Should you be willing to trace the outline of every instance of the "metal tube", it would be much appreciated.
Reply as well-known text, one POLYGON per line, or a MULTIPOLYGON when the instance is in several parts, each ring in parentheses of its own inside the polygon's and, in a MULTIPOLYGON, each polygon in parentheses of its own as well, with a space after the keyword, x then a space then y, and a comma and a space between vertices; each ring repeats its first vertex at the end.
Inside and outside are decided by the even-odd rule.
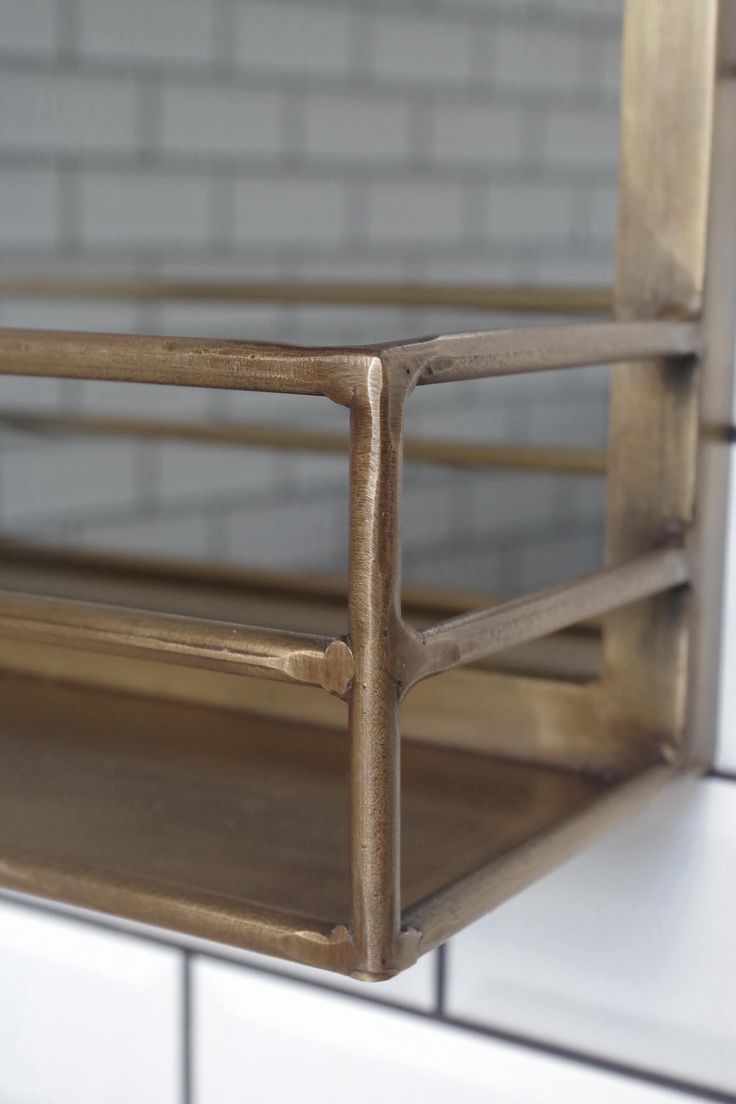
POLYGON ((364 366, 369 357, 361 350, 320 349, 230 340, 199 339, 77 332, 4 329, 0 331, 0 375, 11 375, 100 380, 315 395, 328 395, 334 377, 351 368, 364 366))
POLYGON ((197 280, 170 277, 154 278, 131 278, 37 275, 0 275, 0 295, 27 298, 114 300, 307 303, 445 308, 459 310, 568 314, 608 314, 612 307, 612 291, 606 287, 514 285, 441 284, 357 282, 197 280))
POLYGON ((0 590, 0 635, 27 640, 74 647, 87 647, 113 654, 147 658, 177 664, 318 686, 341 697, 346 695, 353 672, 352 654, 348 646, 341 640, 168 614, 161 614, 0 590))
POLYGON ((349 578, 348 605, 349 637, 355 660, 355 674, 349 699, 350 775, 350 867, 354 937, 361 961, 357 977, 376 980, 396 972, 400 924, 400 757, 398 684, 389 671, 393 628, 399 618, 401 433, 403 394, 398 396, 380 360, 376 358, 351 407, 349 578))
POLYGON ((672 321, 619 322, 540 326, 440 336, 421 341, 399 343, 385 347, 386 354, 400 363, 422 366, 417 383, 423 385, 618 362, 624 360, 691 356, 699 351, 700 339, 698 325, 672 321))
POLYGON ((584 576, 493 607, 453 618, 421 633, 417 664, 408 685, 451 668, 471 663, 570 626, 584 619, 596 616, 686 583, 689 577, 687 557, 683 547, 669 547, 639 557, 623 565, 584 576))

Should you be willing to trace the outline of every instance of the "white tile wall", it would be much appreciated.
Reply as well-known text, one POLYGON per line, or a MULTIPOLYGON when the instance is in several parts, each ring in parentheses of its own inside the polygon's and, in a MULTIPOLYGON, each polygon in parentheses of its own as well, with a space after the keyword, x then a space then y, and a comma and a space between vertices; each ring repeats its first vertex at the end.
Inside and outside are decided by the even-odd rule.
POLYGON ((73 154, 95 150, 133 151, 138 143, 138 88, 132 79, 103 80, 64 73, 25 73, 12 72, 0 76, 0 146, 6 150, 68 151, 73 154))
POLYGON ((574 32, 550 32, 549 28, 537 30, 528 26, 519 28, 499 29, 494 43, 497 75, 505 85, 522 89, 567 91, 575 88, 579 80, 578 60, 580 48, 580 37, 574 32))
POLYGON ((213 27, 212 4, 198 0, 156 0, 156 4, 143 0, 127 0, 123 6, 113 0, 78 0, 78 30, 80 50, 93 57, 128 59, 135 62, 148 61, 194 62, 205 63, 213 57, 213 27))
POLYGON ((736 893, 732 872, 736 863, 736 792, 731 781, 684 782, 679 790, 651 801, 651 806, 607 835, 601 842, 454 939, 450 946, 448 1011, 460 1019, 514 1031, 732 1092, 736 1087, 736 952, 732 935, 736 893))
MULTIPOLYGON (((591 6, 579 12, 549 3, 523 10, 507 1, 357 7, 324 0, 299 5, 290 0, 156 0, 121 6, 110 0, 39 0, 0 11, 0 59, 9 58, 0 79, 0 263, 81 267, 124 262, 134 270, 258 277, 473 279, 582 278, 609 272, 615 117, 616 8, 591 6), (586 165, 575 164, 575 148, 551 133, 569 117, 586 129, 586 165), (603 85, 594 58, 608 73, 603 85)), ((2 323, 312 342, 359 342, 490 323, 490 318, 433 311, 403 312, 224 306, 24 303, 0 302, 2 323)), ((105 408, 253 417, 238 397, 175 395, 159 389, 144 396, 132 389, 47 386, 48 399, 105 408)), ((448 396, 434 424, 455 436, 517 437, 529 430, 528 419, 499 387, 479 393, 465 406, 448 396)), ((290 424, 331 425, 336 411, 301 401, 287 414, 290 424)), ((454 524, 454 503, 439 495, 432 518, 423 510, 422 529, 446 533, 454 524)), ((122 541, 147 533, 156 546, 170 525, 145 517, 122 541)), ((457 546, 442 572, 451 578, 466 550, 457 546)), ((229 519, 209 517, 218 547, 229 519)), ((117 524, 102 534, 90 518, 89 539, 109 541, 117 524)), ((308 464, 298 464, 299 487, 309 494, 308 464)), ((274 470, 273 495, 285 485, 274 470)))
POLYGON ((297 1096, 308 1104, 338 1104, 348 1098, 356 1104, 371 1104, 378 1098, 394 1104, 419 1098, 427 1104, 475 1104, 480 1100, 497 1100, 509 1104, 545 1104, 589 1100, 607 1104, 663 1104, 673 1098, 664 1091, 447 1028, 431 1022, 306 990, 286 981, 256 977, 219 964, 198 961, 195 972, 196 1013, 194 1062, 196 1099, 202 1104, 229 1104, 246 1098, 283 1100, 297 1096))
POLYGON ((56 50, 57 28, 56 21, 57 5, 56 0, 5 0, 0 7, 0 41, 3 51, 23 53, 53 54, 56 50))
POLYGON ((237 61, 245 70, 254 71, 268 69, 287 73, 296 71, 344 75, 348 71, 350 43, 350 12, 348 8, 288 3, 268 4, 254 2, 237 4, 237 61))
POLYGON ((180 1100, 180 963, 177 953, 134 939, 35 913, 25 908, 3 903, 0 912, 0 1099, 11 1104, 126 1104, 174 1104, 180 1100))
POLYGON ((47 247, 55 242, 57 231, 58 197, 57 182, 54 174, 32 170, 9 169, 0 174, 0 208, 2 212, 0 223, 0 242, 6 247, 47 247))
POLYGON ((472 30, 461 23, 425 15, 419 10, 415 15, 381 14, 377 17, 375 27, 375 69, 378 77, 399 81, 416 81, 424 85, 443 83, 457 84, 468 80, 471 72, 472 48, 472 30))
POLYGON ((526 121, 523 112, 514 108, 494 108, 487 105, 471 105, 447 103, 438 106, 436 115, 434 141, 434 154, 448 164, 456 164, 468 161, 483 163, 500 163, 512 164, 522 157, 526 121))
POLYGON ((261 155, 278 153, 283 144, 283 98, 277 93, 261 92, 251 89, 234 89, 228 85, 204 87, 173 81, 163 88, 161 107, 161 143, 164 150, 195 155, 227 155, 240 159, 252 154, 261 155))
POLYGON ((89 172, 84 174, 81 184, 81 230, 83 238, 89 246, 115 246, 122 250, 130 250, 131 246, 176 248, 184 244, 200 244, 207 241, 210 227, 210 191, 205 176, 186 176, 172 172, 155 171, 149 172, 89 172))
POLYGON ((410 129, 411 119, 410 106, 405 100, 382 97, 374 100, 358 97, 320 95, 309 97, 304 104, 304 147, 308 155, 361 160, 366 158, 391 160, 405 158, 410 147, 410 129))

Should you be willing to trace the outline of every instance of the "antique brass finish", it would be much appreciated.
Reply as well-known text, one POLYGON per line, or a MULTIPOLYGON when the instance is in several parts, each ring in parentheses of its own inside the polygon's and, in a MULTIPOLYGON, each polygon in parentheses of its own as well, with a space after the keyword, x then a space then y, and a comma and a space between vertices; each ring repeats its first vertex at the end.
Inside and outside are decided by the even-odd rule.
POLYGON ((612 289, 581 286, 489 285, 339 282, 237 281, 216 281, 198 282, 186 279, 96 278, 38 275, 0 274, 0 296, 8 296, 102 300, 258 302, 360 305, 445 308, 454 310, 591 315, 610 314, 614 305, 612 289))
MULTIPOLYGON (((714 718, 727 444, 713 429, 731 410, 735 266, 736 99, 733 92, 734 0, 628 0, 626 13, 619 252, 614 321, 461 334, 365 347, 312 349, 244 342, 7 330, 0 332, 0 373, 321 395, 349 410, 349 573, 346 596, 335 580, 285 582, 274 575, 0 546, 0 679, 0 883, 373 980, 386 979, 582 846, 586 839, 687 767, 707 763, 714 718), (400 569, 404 409, 416 386, 613 362, 607 558, 605 570, 508 603, 402 593, 400 569)), ((216 439, 219 429, 9 412, 5 424, 30 429, 167 435, 175 439, 216 439)), ((472 464, 514 460, 450 443, 445 457, 433 443, 413 444, 415 458, 472 464)), ((278 433, 239 428, 228 444, 279 445, 278 433)), ((302 435, 295 446, 343 451, 344 438, 302 435)), ((564 450, 557 467, 577 470, 564 450)))

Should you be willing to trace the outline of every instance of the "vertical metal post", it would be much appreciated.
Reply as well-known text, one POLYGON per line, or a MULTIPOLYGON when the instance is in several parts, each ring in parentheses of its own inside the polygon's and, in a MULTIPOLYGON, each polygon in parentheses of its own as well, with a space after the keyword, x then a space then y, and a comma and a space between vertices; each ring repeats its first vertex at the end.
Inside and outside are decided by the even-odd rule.
POLYGON ((688 708, 688 752, 690 760, 702 768, 711 763, 717 734, 728 492, 729 444, 729 424, 733 418, 735 336, 736 328, 736 0, 721 0, 719 10, 714 136, 703 325, 705 347, 700 396, 700 430, 698 452, 697 510, 692 542, 694 598, 688 708))
MULTIPOLYGON (((703 306, 713 124, 718 0, 627 0, 624 20, 618 239, 615 308, 618 318, 697 317, 703 306)), ((607 556, 611 567, 691 529, 694 514, 700 366, 662 362, 658 365, 624 364, 612 369, 609 458, 607 556)), ((684 591, 675 591, 610 615, 605 626, 605 673, 613 709, 634 740, 648 739, 672 758, 680 759, 685 722, 690 598, 684 591)))
POLYGON ((364 381, 356 388, 351 408, 349 583, 348 608, 349 635, 355 663, 355 675, 349 701, 350 770, 351 884, 353 908, 353 931, 359 962, 355 976, 375 979, 396 973, 396 957, 400 923, 400 782, 399 687, 390 671, 393 631, 398 619, 400 582, 400 495, 402 452, 401 426, 404 389, 396 389, 380 359, 374 358, 368 365, 364 381))

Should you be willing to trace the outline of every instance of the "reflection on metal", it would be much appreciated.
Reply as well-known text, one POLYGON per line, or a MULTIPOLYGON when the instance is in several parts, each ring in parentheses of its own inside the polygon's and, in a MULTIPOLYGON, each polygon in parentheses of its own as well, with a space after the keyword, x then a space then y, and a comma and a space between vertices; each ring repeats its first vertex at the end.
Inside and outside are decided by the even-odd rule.
MULTIPOLYGON (((118 562, 92 556, 0 548, 0 689, 4 702, 0 741, 0 880, 4 885, 375 980, 389 977, 576 850, 593 834, 690 764, 707 763, 714 724, 727 443, 709 430, 732 406, 736 99, 718 69, 717 16, 734 12, 729 0, 628 0, 625 32, 620 229, 615 321, 454 335, 367 347, 308 349, 245 342, 7 330, 0 334, 0 373, 156 383, 326 396, 349 412, 349 576, 345 602, 336 583, 322 580, 311 595, 272 577, 118 562), (434 443, 403 445, 404 410, 417 385, 580 366, 613 362, 607 565, 601 572, 512 602, 458 609, 455 598, 406 600, 400 588, 402 463, 434 443), (602 617, 602 656, 599 669, 596 629, 575 622, 602 617), (540 650, 539 638, 565 629, 540 650), (500 648, 517 658, 503 668, 500 648)), ((165 434, 176 439, 211 439, 214 431, 66 415, 52 423, 27 414, 25 428, 165 434)), ((279 445, 275 430, 238 430, 239 444, 279 445)), ((305 436, 294 446, 343 451, 344 438, 305 436)), ((732 68, 734 19, 723 23, 719 53, 732 68)), ((444 461, 476 465, 472 449, 452 443, 444 461)), ((557 468, 578 470, 568 455, 557 468)))

